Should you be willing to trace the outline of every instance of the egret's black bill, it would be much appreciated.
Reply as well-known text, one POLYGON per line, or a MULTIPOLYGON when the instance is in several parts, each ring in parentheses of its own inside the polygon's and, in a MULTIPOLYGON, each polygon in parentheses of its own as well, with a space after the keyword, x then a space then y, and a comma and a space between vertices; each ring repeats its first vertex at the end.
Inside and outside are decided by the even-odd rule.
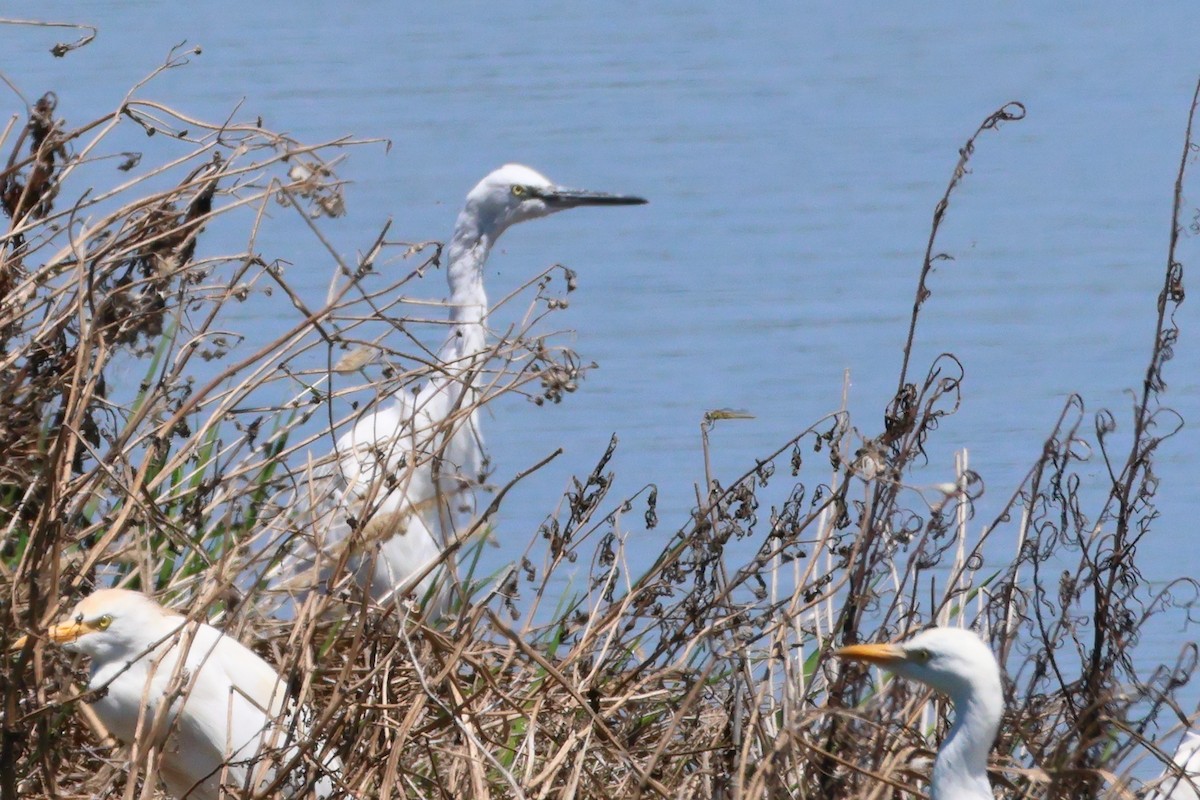
POLYGON ((542 193, 542 200, 548 205, 554 207, 639 205, 648 203, 646 199, 635 196, 559 188, 542 193))

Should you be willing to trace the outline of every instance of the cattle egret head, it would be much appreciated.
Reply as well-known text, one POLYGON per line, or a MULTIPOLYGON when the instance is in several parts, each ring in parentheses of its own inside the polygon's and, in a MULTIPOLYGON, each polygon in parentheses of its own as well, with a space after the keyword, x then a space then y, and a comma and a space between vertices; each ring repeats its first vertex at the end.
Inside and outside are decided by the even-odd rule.
POLYGON ((844 647, 836 651, 837 657, 874 664, 906 678, 923 683, 949 698, 955 709, 955 720, 935 762, 931 786, 932 800, 993 800, 994 796, 987 777, 988 753, 997 735, 1003 710, 1003 691, 999 665, 991 651, 978 635, 966 629, 943 627, 926 630, 899 644, 863 644, 844 647))

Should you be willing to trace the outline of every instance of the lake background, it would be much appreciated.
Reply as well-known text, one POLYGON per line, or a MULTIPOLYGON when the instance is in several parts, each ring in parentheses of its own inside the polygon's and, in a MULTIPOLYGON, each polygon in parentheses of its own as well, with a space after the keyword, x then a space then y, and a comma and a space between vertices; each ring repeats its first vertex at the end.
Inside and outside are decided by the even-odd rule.
MULTIPOLYGON (((1189 5, 969 7, 950 2, 844 10, 841 4, 658 4, 108 3, 38 2, 7 5, 5 17, 85 22, 101 29, 95 43, 58 60, 47 51, 74 32, 0 26, 0 71, 31 100, 52 89, 59 95, 58 114, 77 124, 109 111, 180 42, 203 47, 190 66, 164 75, 142 93, 200 118, 224 118, 236 110, 307 143, 353 135, 388 138, 392 144, 354 149, 338 173, 349 180, 347 217, 321 224, 338 249, 351 260, 391 217, 393 237, 415 241, 447 238, 463 196, 484 173, 507 161, 527 163, 566 185, 644 195, 650 206, 573 212, 511 230, 488 263, 489 293, 497 299, 555 261, 580 273, 570 309, 551 320, 574 330, 573 346, 600 365, 560 407, 538 408, 514 396, 496 402, 484 428, 499 482, 561 445, 566 454, 512 492, 498 521, 498 537, 524 545, 574 475, 589 471, 614 432, 619 436, 614 497, 657 482, 661 526, 631 539, 649 555, 687 518, 703 470, 698 423, 709 408, 745 408, 755 419, 721 424, 712 435, 715 471, 727 481, 841 403, 843 374, 850 370, 852 419, 866 434, 877 434, 895 383, 930 218, 966 138, 988 114, 1011 99, 1026 104, 1028 117, 980 138, 970 174, 954 198, 938 246, 956 259, 938 264, 918 335, 912 376, 920 378, 933 355, 950 349, 964 362, 963 407, 932 439, 928 483, 951 480, 954 450, 965 447, 990 491, 979 501, 975 529, 989 521, 1036 457, 1069 393, 1080 392, 1090 413, 1107 406, 1125 431, 1152 344, 1155 298, 1163 280, 1174 183, 1191 93, 1200 70, 1193 9, 1189 5)), ((1200 449, 1193 423, 1159 452, 1159 520, 1138 551, 1145 576, 1159 582, 1199 572, 1194 545, 1200 449)), ((332 266, 291 213, 280 211, 260 250, 291 262, 287 278, 319 306, 332 266)), ((1164 399, 1190 423, 1200 422, 1200 307, 1193 299, 1176 316, 1182 331, 1164 399)), ((1168 661, 1198 632, 1176 608, 1143 633, 1138 660, 1168 661)), ((267 341, 280 323, 248 303, 244 321, 267 341)), ((431 300, 445 297, 444 274, 437 269, 419 286, 431 300)), ((1196 244, 1188 231, 1177 255, 1194 265, 1196 244)), ((205 240, 209 254, 245 246, 205 240)), ((24 114, 11 92, 3 112, 24 114)))

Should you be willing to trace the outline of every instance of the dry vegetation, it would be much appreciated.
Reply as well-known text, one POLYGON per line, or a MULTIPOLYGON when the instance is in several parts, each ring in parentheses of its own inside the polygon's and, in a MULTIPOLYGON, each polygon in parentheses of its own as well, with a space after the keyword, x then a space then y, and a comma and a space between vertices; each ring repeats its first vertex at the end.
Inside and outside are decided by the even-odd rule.
MULTIPOLYGON (((1134 797, 1133 770, 1156 775, 1164 755, 1152 740, 1191 717, 1173 699, 1195 670, 1196 646, 1184 646, 1178 663, 1147 675, 1130 660, 1142 624, 1193 588, 1188 580, 1153 594, 1138 577, 1137 549, 1155 519, 1153 456, 1180 423, 1160 401, 1183 291, 1175 247, 1189 146, 1185 147, 1152 353, 1132 421, 1085 413, 1081 398, 1070 397, 1020 486, 977 540, 966 533, 983 482, 963 464, 956 484, 923 491, 911 477, 940 421, 958 407, 963 367, 947 353, 914 379, 911 332, 895 396, 878 425, 837 412, 803 430, 727 484, 702 475, 702 503, 674 534, 649 571, 634 576, 625 565, 623 518, 657 524, 653 489, 633 498, 609 498, 608 454, 528 539, 539 544, 499 581, 462 576, 469 602, 436 627, 361 608, 352 593, 311 599, 283 621, 253 581, 278 556, 311 453, 329 451, 329 432, 358 403, 426 378, 435 367, 413 324, 442 317, 445 309, 400 300, 412 278, 437 267, 438 248, 392 242, 384 229, 356 263, 343 263, 321 237, 321 216, 342 213, 336 161, 352 141, 307 146, 252 123, 207 123, 146 98, 140 85, 108 116, 74 127, 49 93, 0 131, 0 193, 9 224, 0 241, 0 516, 4 532, 0 574, 0 648, 51 619, 97 585, 119 583, 216 622, 288 672, 342 758, 346 797, 713 798, 890 798, 917 784, 947 716, 910 684, 873 685, 868 676, 828 658, 834 643, 893 638, 933 621, 973 624, 986 631, 1006 667, 1010 704, 993 758, 997 789, 1003 798, 1134 797), (325 262, 336 265, 326 305, 308 308, 257 239, 270 217, 302 215, 325 262), (289 321, 275 341, 261 342, 231 312, 252 293, 258 306, 289 321), (553 596, 551 576, 576 560, 591 564, 589 585, 570 599, 553 596), (244 252, 207 255, 204 234, 218 225, 244 232, 244 252), (130 129, 157 136, 153 163, 120 147, 130 129), (1109 482, 1087 486, 1079 462, 1099 459, 1109 482), (375 267, 403 258, 410 266, 396 282, 375 267), (768 484, 787 501, 761 509, 757 497, 768 484)), ((0 662, 0 798, 148 797, 154 788, 81 710, 82 663, 39 644, 0 662)), ((497 334, 482 404, 507 391, 555 401, 574 385, 579 360, 546 341, 540 324, 574 285, 569 272, 552 269, 526 286, 524 326, 497 334)), ((913 311, 913 331, 929 288, 939 226, 978 142, 1024 116, 1019 103, 992 114, 966 145, 935 215, 913 311)), ((521 548, 521 532, 508 530, 504 547, 521 548)))

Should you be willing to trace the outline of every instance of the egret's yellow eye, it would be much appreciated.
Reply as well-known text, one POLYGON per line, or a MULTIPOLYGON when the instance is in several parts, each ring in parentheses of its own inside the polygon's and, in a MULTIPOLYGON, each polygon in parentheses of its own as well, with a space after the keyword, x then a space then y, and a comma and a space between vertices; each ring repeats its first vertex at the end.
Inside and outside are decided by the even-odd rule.
POLYGON ((511 188, 511 192, 514 196, 518 197, 522 197, 526 195, 527 191, 526 187, 519 185, 513 185, 511 188))
POLYGON ((113 620, 112 614, 104 614, 96 620, 95 626, 98 630, 103 631, 109 628, 113 620))

